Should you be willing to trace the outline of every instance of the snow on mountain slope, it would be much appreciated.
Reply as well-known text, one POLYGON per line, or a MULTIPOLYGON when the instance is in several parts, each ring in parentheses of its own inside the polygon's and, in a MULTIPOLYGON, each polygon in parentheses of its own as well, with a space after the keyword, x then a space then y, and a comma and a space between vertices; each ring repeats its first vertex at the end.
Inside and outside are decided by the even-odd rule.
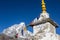
POLYGON ((13 36, 17 34, 17 33, 21 34, 21 31, 22 29, 25 25, 23 22, 19 24, 16 24, 6 29, 4 29, 3 33, 9 36, 13 36))

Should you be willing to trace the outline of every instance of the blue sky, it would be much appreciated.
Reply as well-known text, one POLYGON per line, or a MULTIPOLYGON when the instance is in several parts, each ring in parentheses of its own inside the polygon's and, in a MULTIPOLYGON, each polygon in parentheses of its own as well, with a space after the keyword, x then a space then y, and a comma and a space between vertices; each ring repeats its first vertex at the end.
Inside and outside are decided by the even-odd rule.
MULTIPOLYGON (((19 24, 21 22, 25 22, 26 24, 26 25, 30 23, 34 18, 39 16, 42 11, 41 10, 41 0, 0 0, 0 32, 4 31, 2 30, 9 27, 15 24, 19 24)), ((53 19, 58 25, 59 23, 59 27, 57 28, 56 29, 57 34, 60 34, 60 0, 45 0, 47 9, 47 11, 50 15, 51 19, 53 19)), ((31 30, 33 29, 29 29, 32 27, 27 28, 30 30, 31 30)))

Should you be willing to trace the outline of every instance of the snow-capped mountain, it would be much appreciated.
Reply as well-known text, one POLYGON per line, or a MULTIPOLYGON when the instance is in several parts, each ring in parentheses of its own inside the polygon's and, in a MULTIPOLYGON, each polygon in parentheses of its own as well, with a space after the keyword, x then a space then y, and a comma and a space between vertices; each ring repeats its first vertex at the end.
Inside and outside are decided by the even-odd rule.
POLYGON ((31 35, 32 37, 32 32, 29 31, 24 29, 26 27, 24 22, 19 23, 21 24, 16 24, 6 29, 4 29, 3 34, 7 35, 8 36, 13 37, 17 35, 19 36, 17 37, 25 38, 29 36, 27 35, 31 35))

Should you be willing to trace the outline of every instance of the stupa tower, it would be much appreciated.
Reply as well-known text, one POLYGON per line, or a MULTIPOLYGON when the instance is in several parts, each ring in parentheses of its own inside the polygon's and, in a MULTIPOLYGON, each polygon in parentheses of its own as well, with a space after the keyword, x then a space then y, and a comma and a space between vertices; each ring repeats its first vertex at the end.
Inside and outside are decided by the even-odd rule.
POLYGON ((56 33, 55 28, 57 28, 58 27, 56 23, 52 20, 50 19, 49 14, 48 12, 47 14, 46 7, 44 0, 42 0, 41 4, 42 8, 42 13, 41 13, 39 18, 37 19, 36 17, 30 24, 31 27, 32 25, 33 29, 33 35, 35 35, 40 32, 44 32, 43 31, 46 33, 48 32, 55 33, 56 33))

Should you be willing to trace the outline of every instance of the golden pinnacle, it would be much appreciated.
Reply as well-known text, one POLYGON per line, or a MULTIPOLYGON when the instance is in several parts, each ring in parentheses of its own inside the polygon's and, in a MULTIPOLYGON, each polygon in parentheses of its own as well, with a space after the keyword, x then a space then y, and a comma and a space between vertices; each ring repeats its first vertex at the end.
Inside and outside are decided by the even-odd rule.
POLYGON ((42 0, 42 12, 46 12, 46 8, 44 0, 42 0))

